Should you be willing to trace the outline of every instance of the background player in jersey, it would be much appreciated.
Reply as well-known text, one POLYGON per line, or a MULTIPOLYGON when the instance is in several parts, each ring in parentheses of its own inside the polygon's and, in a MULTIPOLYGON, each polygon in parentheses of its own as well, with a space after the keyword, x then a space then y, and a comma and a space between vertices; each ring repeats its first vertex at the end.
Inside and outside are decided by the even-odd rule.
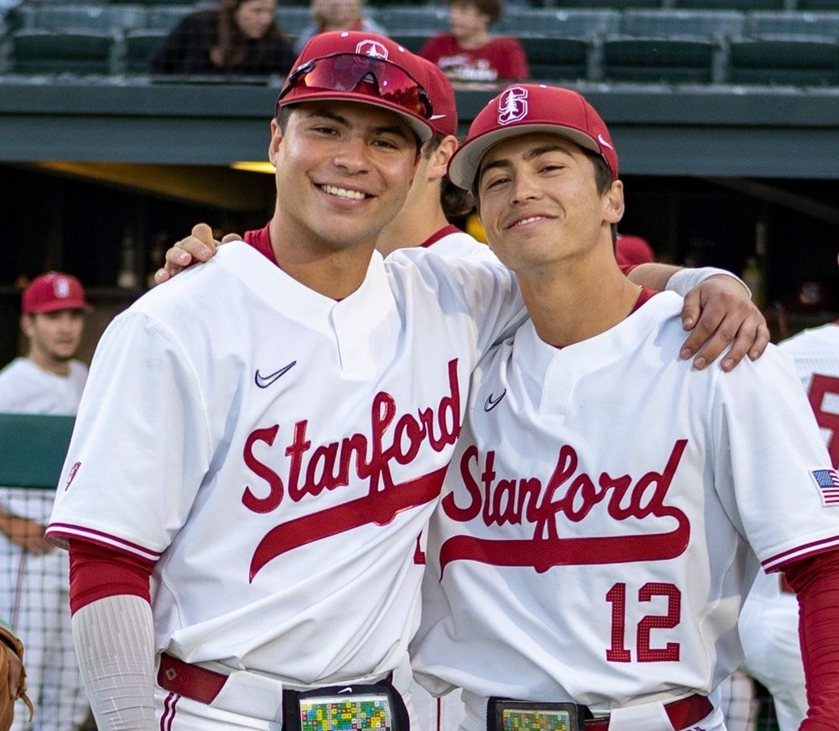
MULTIPOLYGON (((758 576, 745 604, 740 619, 739 628, 745 654, 744 669, 763 684, 772 694, 780 731, 794 731, 805 717, 807 708, 804 673, 798 636, 798 606, 788 584, 775 576, 758 576)), ((828 449, 834 469, 839 467, 839 322, 830 322, 801 332, 781 342, 778 347, 793 359, 798 374, 828 449)))
MULTIPOLYGON (((26 645, 29 693, 39 709, 31 725, 26 713, 18 714, 14 729, 30 728, 57 731, 73 730, 83 721, 87 706, 73 651, 68 600, 68 564, 66 552, 54 550, 43 537, 54 496, 51 491, 3 487, 0 491, 0 577, 0 612, 14 627, 26 645)), ((68 274, 50 272, 34 279, 23 292, 20 325, 27 342, 26 355, 15 359, 0 371, 0 412, 71 415, 76 413, 88 372, 87 365, 74 358, 81 342, 88 305, 81 281, 68 274)))
POLYGON ((447 477, 443 498, 429 529, 421 627, 413 644, 415 673, 434 693, 462 687, 468 731, 502 727, 503 714, 516 718, 527 712, 504 699, 529 702, 542 711, 559 702, 580 704, 600 720, 585 728, 719 731, 725 724, 706 696, 741 660, 736 615, 760 561, 765 571, 783 570, 799 595, 809 667, 810 718, 801 728, 832 729, 839 690, 839 658, 832 630, 839 608, 831 593, 839 584, 839 513, 820 484, 837 479, 789 361, 774 349, 728 374, 716 368, 697 371, 670 355, 680 335, 680 297, 639 287, 622 276, 613 255, 614 230, 625 209, 616 153, 603 120, 581 96, 570 90, 528 84, 509 87, 480 111, 448 169, 453 182, 474 190, 491 248, 516 274, 530 317, 512 338, 492 349, 473 374, 466 420, 447 477))

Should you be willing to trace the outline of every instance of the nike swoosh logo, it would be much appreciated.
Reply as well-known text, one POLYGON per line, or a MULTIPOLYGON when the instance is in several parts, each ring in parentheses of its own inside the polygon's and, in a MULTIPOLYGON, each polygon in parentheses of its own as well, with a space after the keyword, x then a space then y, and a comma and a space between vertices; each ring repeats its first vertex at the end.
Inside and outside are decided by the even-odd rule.
POLYGON ((485 402, 484 407, 485 412, 488 412, 492 410, 499 404, 506 394, 506 387, 502 392, 497 398, 493 398, 493 394, 491 392, 488 396, 485 402))
POLYGON ((260 388, 266 388, 270 386, 289 371, 294 365, 295 367, 297 361, 295 360, 271 374, 263 376, 257 368, 254 380, 256 385, 260 388))
POLYGON ((599 144, 610 149, 614 149, 612 145, 601 135, 603 134, 598 134, 598 137, 597 137, 599 144))

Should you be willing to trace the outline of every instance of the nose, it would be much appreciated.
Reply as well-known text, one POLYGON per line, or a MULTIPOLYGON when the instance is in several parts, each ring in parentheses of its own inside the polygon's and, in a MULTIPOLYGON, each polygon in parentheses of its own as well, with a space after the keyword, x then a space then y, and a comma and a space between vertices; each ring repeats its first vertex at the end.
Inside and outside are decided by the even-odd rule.
POLYGON ((513 194, 512 199, 514 203, 520 203, 538 198, 539 193, 539 189, 533 176, 523 172, 519 172, 514 176, 513 187, 513 194))
POLYGON ((362 137, 350 136, 344 140, 339 151, 337 151, 333 158, 333 162, 336 166, 344 169, 348 172, 354 174, 365 171, 368 167, 367 152, 367 147, 366 142, 362 137))

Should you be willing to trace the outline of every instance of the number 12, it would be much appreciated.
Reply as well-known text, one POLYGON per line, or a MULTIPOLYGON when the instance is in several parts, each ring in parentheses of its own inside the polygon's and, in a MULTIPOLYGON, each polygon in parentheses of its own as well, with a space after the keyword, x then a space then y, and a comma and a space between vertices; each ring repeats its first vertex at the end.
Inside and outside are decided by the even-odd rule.
MULTIPOLYGON (((643 615, 637 623, 636 638, 636 653, 638 662, 655 662, 678 661, 680 657, 680 643, 669 642, 662 648, 654 648, 650 646, 650 637, 652 629, 672 629, 680 623, 681 603, 681 592, 674 584, 650 582, 643 585, 638 592, 638 602, 649 602, 655 597, 667 597, 667 612, 663 615, 643 615)), ((631 650, 626 649, 627 597, 627 587, 625 583, 616 583, 605 595, 606 600, 612 605, 611 647, 606 651, 606 659, 613 662, 632 662, 631 650)))

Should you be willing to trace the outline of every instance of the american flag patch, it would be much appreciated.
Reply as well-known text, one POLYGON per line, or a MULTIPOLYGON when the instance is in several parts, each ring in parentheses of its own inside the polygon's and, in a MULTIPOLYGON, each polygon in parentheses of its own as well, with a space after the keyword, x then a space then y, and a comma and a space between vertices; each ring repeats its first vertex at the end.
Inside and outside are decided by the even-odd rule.
POLYGON ((839 475, 836 470, 832 469, 813 470, 811 474, 819 490, 823 505, 826 506, 839 505, 839 475))

